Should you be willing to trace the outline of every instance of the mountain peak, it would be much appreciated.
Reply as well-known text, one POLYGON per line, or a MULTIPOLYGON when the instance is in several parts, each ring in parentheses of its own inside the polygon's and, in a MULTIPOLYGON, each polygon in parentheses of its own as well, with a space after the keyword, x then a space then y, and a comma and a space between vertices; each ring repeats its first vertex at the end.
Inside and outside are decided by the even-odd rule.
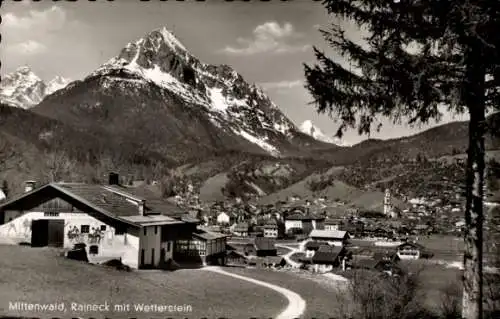
POLYGON ((23 65, 25 66, 21 66, 17 68, 14 72, 15 73, 26 75, 32 73, 33 73, 33 72, 29 66, 23 65))
POLYGON ((29 66, 21 66, 11 73, 2 78, 0 85, 0 101, 5 104, 26 109, 33 107, 39 103, 49 94, 66 86, 70 82, 62 77, 57 77, 47 84, 43 81, 33 72, 29 66))
POLYGON ((334 144, 341 146, 348 146, 348 144, 344 142, 337 138, 327 136, 316 126, 314 124, 311 120, 305 120, 299 127, 300 131, 308 135, 309 135, 315 139, 324 142, 334 144))

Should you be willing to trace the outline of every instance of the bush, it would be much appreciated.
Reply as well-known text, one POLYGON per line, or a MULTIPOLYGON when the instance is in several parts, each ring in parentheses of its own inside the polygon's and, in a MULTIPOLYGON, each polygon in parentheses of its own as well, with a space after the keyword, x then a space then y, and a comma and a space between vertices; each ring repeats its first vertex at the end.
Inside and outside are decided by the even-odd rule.
POLYGON ((132 269, 128 266, 122 263, 123 262, 119 259, 110 259, 102 264, 108 267, 115 268, 115 269, 130 272, 131 270, 132 269))

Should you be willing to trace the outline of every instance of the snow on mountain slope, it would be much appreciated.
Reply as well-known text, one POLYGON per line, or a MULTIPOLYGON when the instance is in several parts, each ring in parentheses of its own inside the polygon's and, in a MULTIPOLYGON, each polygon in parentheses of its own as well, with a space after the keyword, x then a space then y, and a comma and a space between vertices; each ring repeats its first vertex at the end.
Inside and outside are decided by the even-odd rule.
POLYGON ((57 77, 55 78, 47 84, 42 80, 27 66, 23 66, 2 78, 0 85, 0 101, 5 104, 26 109, 33 107, 42 101, 47 95, 51 94, 57 90, 64 88, 69 82, 69 81, 61 77, 57 77))
POLYGON ((104 77, 111 81, 146 82, 151 83, 174 94, 186 102, 186 107, 202 108, 212 123, 223 130, 239 136, 256 145, 273 155, 280 155, 280 143, 287 142, 297 129, 294 125, 258 87, 252 84, 248 84, 241 76, 230 67, 225 65, 216 66, 203 63, 193 56, 179 40, 165 28, 161 28, 134 42, 127 44, 118 56, 111 59, 88 77, 104 77), (127 76, 117 77, 117 73, 127 76))
POLYGON ((60 76, 57 76, 49 82, 46 86, 45 95, 48 95, 54 93, 54 92, 64 88, 71 82, 69 79, 64 78, 60 76))
POLYGON ((306 120, 299 127, 300 131, 308 135, 309 135, 315 139, 324 142, 334 144, 341 146, 348 146, 350 145, 346 143, 337 138, 327 136, 316 126, 315 126, 311 120, 306 120))

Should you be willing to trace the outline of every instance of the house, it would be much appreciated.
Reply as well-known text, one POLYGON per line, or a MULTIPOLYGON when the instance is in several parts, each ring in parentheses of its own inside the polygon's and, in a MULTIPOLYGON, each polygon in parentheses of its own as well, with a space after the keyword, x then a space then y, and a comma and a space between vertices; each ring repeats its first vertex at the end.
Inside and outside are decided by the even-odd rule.
POLYGON ((254 255, 259 257, 272 256, 277 256, 277 250, 275 244, 275 240, 271 238, 261 237, 255 237, 254 242, 246 245, 244 249, 246 255, 254 255))
POLYGON ((333 230, 320 230, 316 229, 311 231, 312 232, 308 235, 310 240, 321 241, 327 242, 328 244, 336 246, 344 246, 349 238, 349 234, 345 231, 333 230))
POLYGON ((321 245, 315 253, 311 260, 313 267, 313 271, 318 272, 326 272, 330 271, 334 268, 344 264, 345 262, 344 258, 346 253, 345 247, 326 245, 321 245))
POLYGON ((325 219, 324 224, 324 230, 339 230, 341 226, 341 220, 339 219, 325 219))
POLYGON ((424 246, 421 245, 414 242, 405 242, 398 246, 397 251, 397 256, 402 260, 410 260, 429 257, 432 256, 426 250, 424 246))
POLYGON ((238 267, 245 266, 247 263, 247 258, 242 254, 234 250, 230 250, 226 251, 226 266, 240 266, 238 267))
POLYGON ((216 221, 218 225, 228 225, 230 222, 230 217, 227 213, 223 212, 220 212, 217 216, 216 221))
POLYGON ((71 248, 78 243, 85 243, 88 250, 93 252, 92 257, 100 260, 120 258, 124 264, 134 268, 151 268, 160 267, 164 262, 183 258, 182 252, 174 251, 177 242, 191 239, 196 230, 198 221, 187 216, 176 206, 160 198, 153 192, 145 188, 133 188, 120 185, 118 175, 111 173, 109 177, 109 183, 104 185, 77 183, 51 183, 34 189, 32 180, 27 183, 25 193, 0 205, 0 237, 8 237, 14 241, 30 242, 33 247, 50 246, 71 248))
POLYGON ((392 261, 388 260, 382 260, 370 258, 355 258, 352 262, 352 268, 357 269, 361 269, 373 271, 377 271, 384 272, 390 274, 398 273, 400 270, 396 263, 392 261))
POLYGON ((242 237, 247 237, 249 233, 249 224, 246 222, 242 222, 237 224, 236 224, 232 231, 234 235, 242 237))
POLYGON ((283 237, 284 233, 284 226, 282 222, 275 219, 270 219, 264 223, 263 228, 263 235, 264 237, 273 238, 279 238, 283 237))
POLYGON ((291 214, 287 215, 284 219, 285 223, 285 232, 288 233, 292 230, 296 229, 301 230, 303 234, 308 234, 311 230, 316 229, 323 229, 324 227, 323 222, 324 224, 325 217, 321 216, 317 216, 310 214, 303 214, 298 210, 294 210, 291 214))
POLYGON ((179 262, 198 263, 202 265, 225 265, 226 253, 227 235, 219 233, 206 231, 198 229, 192 233, 192 237, 190 239, 178 240, 175 242, 174 251, 179 257, 175 260, 179 262))

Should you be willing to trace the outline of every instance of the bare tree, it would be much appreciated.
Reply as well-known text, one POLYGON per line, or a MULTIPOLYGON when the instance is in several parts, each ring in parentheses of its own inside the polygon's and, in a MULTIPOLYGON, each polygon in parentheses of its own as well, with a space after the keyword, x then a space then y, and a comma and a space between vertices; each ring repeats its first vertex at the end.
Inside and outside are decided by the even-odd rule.
POLYGON ((76 164, 69 156, 66 152, 62 151, 55 151, 51 152, 44 152, 45 165, 43 175, 51 182, 57 182, 62 181, 66 177, 71 176, 76 165, 76 164))

